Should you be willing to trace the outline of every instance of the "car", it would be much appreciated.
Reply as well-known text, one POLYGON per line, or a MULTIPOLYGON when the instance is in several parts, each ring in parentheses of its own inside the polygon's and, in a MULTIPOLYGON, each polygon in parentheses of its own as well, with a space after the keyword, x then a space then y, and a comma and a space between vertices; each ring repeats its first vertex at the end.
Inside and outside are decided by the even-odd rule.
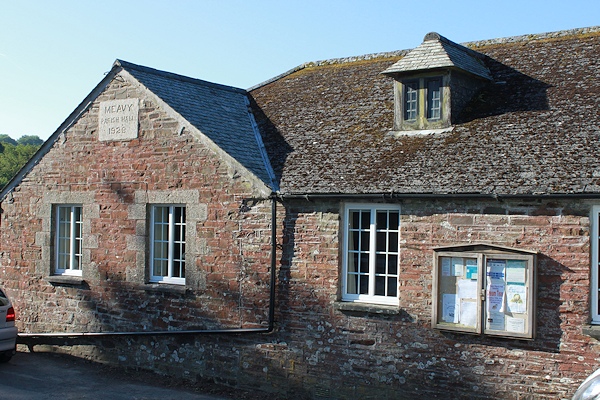
POLYGON ((600 369, 598 369, 584 380, 584 382, 580 385, 571 400, 596 400, 600 399, 600 369))
POLYGON ((16 345, 18 330, 15 324, 15 317, 16 319, 15 311, 10 300, 2 289, 0 289, 0 363, 8 362, 16 352, 16 345))

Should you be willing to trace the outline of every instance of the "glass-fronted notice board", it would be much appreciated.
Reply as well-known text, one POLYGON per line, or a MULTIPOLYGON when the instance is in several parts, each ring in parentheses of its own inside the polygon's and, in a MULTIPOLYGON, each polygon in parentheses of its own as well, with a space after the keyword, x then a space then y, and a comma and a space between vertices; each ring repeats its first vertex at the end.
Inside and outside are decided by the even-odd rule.
POLYGON ((519 338, 532 338, 534 334, 535 298, 535 253, 488 245, 472 245, 453 248, 435 249, 434 258, 433 328, 440 329, 519 338))

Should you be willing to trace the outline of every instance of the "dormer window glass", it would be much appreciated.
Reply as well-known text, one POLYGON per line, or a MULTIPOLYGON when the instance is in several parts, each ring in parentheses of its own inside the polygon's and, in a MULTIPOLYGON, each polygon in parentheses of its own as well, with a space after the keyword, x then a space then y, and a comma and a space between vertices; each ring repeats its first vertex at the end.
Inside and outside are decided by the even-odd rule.
POLYGON ((397 96, 401 96, 402 101, 400 103, 401 109, 397 110, 397 115, 401 119, 396 123, 400 130, 416 130, 441 128, 448 125, 446 107, 444 100, 445 81, 443 76, 430 76, 426 75, 424 76, 402 80, 397 82, 397 96))
POLYGON ((408 121, 414 121, 417 119, 418 111, 418 95, 419 81, 412 81, 404 83, 404 119, 408 121))
POLYGON ((439 120, 441 117, 442 105, 441 78, 434 78, 426 80, 427 86, 427 120, 439 120))

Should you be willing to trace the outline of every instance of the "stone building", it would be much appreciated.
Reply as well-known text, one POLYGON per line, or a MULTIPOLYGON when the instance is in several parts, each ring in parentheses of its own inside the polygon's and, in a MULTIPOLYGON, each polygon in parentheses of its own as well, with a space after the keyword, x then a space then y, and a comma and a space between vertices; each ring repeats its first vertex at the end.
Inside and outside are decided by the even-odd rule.
POLYGON ((262 390, 279 398, 448 398, 482 399, 569 398, 580 382, 600 365, 599 261, 600 179, 599 139, 600 27, 458 44, 432 32, 413 50, 307 63, 246 91, 119 61, 2 192, 0 279, 16 304, 21 341, 38 351, 58 351, 127 367, 151 370, 189 380, 210 380, 236 387, 262 390))

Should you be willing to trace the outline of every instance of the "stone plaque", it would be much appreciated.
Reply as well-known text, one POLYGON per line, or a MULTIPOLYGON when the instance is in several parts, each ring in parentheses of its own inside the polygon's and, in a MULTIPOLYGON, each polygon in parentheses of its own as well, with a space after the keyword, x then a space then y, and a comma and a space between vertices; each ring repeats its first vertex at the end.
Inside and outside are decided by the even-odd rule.
POLYGON ((127 140, 138 138, 138 126, 139 100, 137 99, 125 99, 105 101, 100 103, 99 118, 99 140, 104 141, 127 140))

